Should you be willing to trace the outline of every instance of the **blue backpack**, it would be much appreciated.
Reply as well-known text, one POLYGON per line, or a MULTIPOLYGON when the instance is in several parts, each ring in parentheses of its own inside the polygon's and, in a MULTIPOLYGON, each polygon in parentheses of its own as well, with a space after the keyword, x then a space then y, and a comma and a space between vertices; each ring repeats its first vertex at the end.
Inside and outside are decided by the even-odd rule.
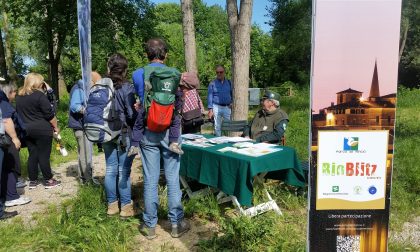
POLYGON ((119 113, 116 106, 115 92, 112 80, 108 78, 103 78, 90 88, 86 109, 84 116, 84 122, 83 126, 86 137, 92 142, 97 143, 102 143, 110 141, 120 135, 123 124, 119 116, 119 113))

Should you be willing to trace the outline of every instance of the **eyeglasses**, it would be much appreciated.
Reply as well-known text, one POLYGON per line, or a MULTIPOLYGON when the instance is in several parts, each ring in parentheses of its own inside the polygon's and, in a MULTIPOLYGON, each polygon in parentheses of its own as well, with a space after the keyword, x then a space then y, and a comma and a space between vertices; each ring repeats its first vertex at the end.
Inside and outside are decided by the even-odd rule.
POLYGON ((225 72, 223 71, 216 71, 217 74, 221 74, 225 72))

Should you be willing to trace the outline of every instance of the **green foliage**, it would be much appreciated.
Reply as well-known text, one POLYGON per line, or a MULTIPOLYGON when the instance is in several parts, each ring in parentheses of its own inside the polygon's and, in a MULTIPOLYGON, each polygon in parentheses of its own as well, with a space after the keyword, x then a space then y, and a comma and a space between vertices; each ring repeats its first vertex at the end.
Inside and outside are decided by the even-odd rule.
POLYGON ((278 83, 282 83, 286 81, 291 81, 302 86, 308 86, 310 69, 311 57, 311 5, 312 1, 308 0, 269 0, 273 3, 273 8, 269 10, 270 15, 272 19, 269 23, 273 27, 272 36, 274 43, 274 61, 275 63, 271 78, 278 83))
POLYGON ((403 252, 401 251, 408 252, 413 252, 418 251, 418 248, 416 248, 413 246, 409 244, 402 244, 398 243, 390 242, 388 247, 388 251, 393 252, 403 252))
MULTIPOLYGON (((196 41, 197 47, 197 61, 200 80, 202 86, 207 86, 210 81, 215 78, 214 69, 217 64, 223 64, 228 72, 230 69, 230 38, 226 12, 218 5, 212 6, 208 6, 201 0, 196 0, 193 5, 196 41)), ((181 5, 173 3, 169 4, 165 3, 156 5, 155 13, 158 23, 156 30, 157 35, 165 39, 168 43, 169 49, 167 64, 175 67, 181 70, 185 70, 185 64, 183 40, 181 5)))
POLYGON ((296 150, 300 159, 303 160, 308 160, 309 156, 308 150, 309 132, 309 89, 307 88, 295 89, 297 88, 292 88, 294 94, 290 96, 283 97, 281 101, 281 107, 289 116, 289 124, 288 124, 285 136, 286 136, 286 145, 294 147, 296 150))
POLYGON ((401 32, 400 45, 404 44, 404 49, 400 59, 399 66, 399 83, 403 84, 404 86, 414 88, 412 87, 419 88, 420 86, 420 46, 419 48, 420 40, 420 6, 417 0, 402 0, 402 9, 401 32))
POLYGON ((128 251, 133 239, 137 224, 136 220, 122 221, 117 217, 108 218, 106 214, 106 205, 103 200, 103 189, 96 187, 85 186, 80 188, 76 198, 65 203, 60 207, 53 206, 49 207, 46 213, 41 214, 35 218, 35 225, 28 227, 22 224, 22 220, 18 219, 9 224, 5 224, 0 227, 0 237, 2 237, 1 251, 60 251, 64 250, 69 251, 128 251))
POLYGON ((276 82, 272 78, 272 73, 276 64, 274 56, 277 50, 273 44, 273 40, 269 34, 265 33, 257 26, 253 26, 251 32, 251 43, 250 72, 250 78, 251 80, 250 87, 258 87, 262 88, 276 86, 276 82))
POLYGON ((222 224, 221 228, 222 236, 216 235, 209 240, 199 242, 200 249, 207 251, 222 251, 226 250, 235 251, 304 251, 305 245, 305 230, 295 224, 298 223, 305 225, 303 220, 295 217, 286 213, 281 217, 273 213, 269 213, 251 218, 241 216, 236 218, 226 219, 222 224))
POLYGON ((182 24, 182 15, 180 7, 181 6, 177 3, 161 3, 156 6, 155 9, 156 20, 159 20, 159 22, 167 24, 182 24))
POLYGON ((206 219, 212 221, 216 221, 220 222, 223 220, 221 211, 216 199, 213 195, 207 195, 205 196, 197 197, 189 200, 185 202, 184 208, 186 216, 191 216, 193 215, 202 219, 206 219))
POLYGON ((420 117, 418 110, 420 106, 420 89, 415 89, 411 90, 404 88, 399 89, 398 97, 395 142, 394 146, 395 150, 393 173, 393 180, 391 194, 391 229, 395 226, 401 226, 403 222, 410 221, 412 218, 420 215, 420 210, 418 207, 420 200, 420 169, 419 165, 420 161, 420 148, 418 144, 420 140, 418 133, 420 129, 419 121, 420 117))

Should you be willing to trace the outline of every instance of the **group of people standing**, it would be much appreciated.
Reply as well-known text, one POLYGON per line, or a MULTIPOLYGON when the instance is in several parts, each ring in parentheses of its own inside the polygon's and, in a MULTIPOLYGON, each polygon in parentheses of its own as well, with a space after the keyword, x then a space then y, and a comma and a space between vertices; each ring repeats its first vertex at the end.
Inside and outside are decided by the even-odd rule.
MULTIPOLYGON (((140 154, 143 166, 144 198, 143 223, 140 230, 148 240, 156 237, 155 228, 158 220, 157 211, 159 203, 158 194, 158 185, 162 163, 167 186, 168 197, 168 217, 172 225, 171 237, 179 237, 190 229, 190 225, 184 218, 183 206, 181 202, 181 192, 179 180, 180 155, 183 151, 179 148, 181 129, 181 112, 187 90, 191 90, 198 86, 198 78, 193 78, 195 82, 186 74, 184 83, 190 83, 180 86, 175 95, 175 112, 171 118, 171 126, 161 132, 150 131, 145 122, 147 116, 143 104, 147 90, 145 74, 145 68, 150 67, 166 68, 165 62, 168 51, 166 43, 161 39, 150 39, 146 44, 146 53, 150 63, 146 66, 138 69, 133 73, 133 85, 127 79, 128 60, 121 54, 117 53, 109 57, 107 64, 107 73, 105 77, 112 80, 114 89, 116 110, 118 113, 123 126, 118 136, 113 139, 102 144, 105 156, 106 168, 104 185, 107 199, 107 215, 120 215, 121 219, 134 216, 135 212, 131 195, 131 185, 130 176, 134 155, 140 154)), ((79 80, 72 89, 70 93, 71 97, 68 126, 73 129, 78 143, 79 159, 79 176, 83 182, 92 181, 92 167, 91 156, 84 153, 90 153, 92 145, 83 133, 83 119, 86 113, 90 113, 86 110, 85 95, 82 84, 79 80)), ((92 85, 98 82, 102 77, 93 71, 92 78, 92 85)), ((202 109, 201 99, 197 98, 199 103, 202 109)))
MULTIPOLYGON (((197 73, 183 73, 178 80, 180 85, 174 94, 174 112, 170 118, 170 126, 160 132, 152 131, 146 123, 147 115, 144 101, 149 90, 150 81, 145 73, 151 68, 167 68, 165 62, 168 52, 168 47, 162 39, 153 38, 146 42, 146 52, 149 64, 134 71, 132 75, 133 85, 127 79, 128 61, 122 54, 116 53, 109 57, 107 64, 107 73, 105 77, 112 80, 114 92, 116 110, 122 123, 122 128, 114 139, 102 143, 105 156, 106 168, 104 185, 106 193, 108 215, 119 215, 122 219, 136 215, 131 195, 131 185, 130 174, 134 156, 140 154, 143 166, 144 200, 143 222, 139 231, 148 239, 153 239, 157 236, 155 230, 158 220, 157 211, 159 206, 158 185, 161 171, 163 171, 167 186, 168 218, 171 223, 171 237, 178 238, 190 229, 190 224, 184 217, 179 176, 181 148, 181 133, 199 133, 203 122, 204 107, 197 90, 199 83, 197 73)), ((55 180, 51 171, 50 158, 53 135, 59 133, 54 105, 48 98, 49 87, 40 74, 30 73, 25 78, 24 86, 19 90, 16 100, 16 110, 10 103, 16 93, 16 86, 2 86, 0 93, 0 111, 3 121, 0 125, 0 135, 6 135, 11 139, 12 145, 0 149, 0 186, 1 190, 0 211, 0 219, 15 216, 17 212, 4 212, 3 201, 6 206, 29 203, 30 199, 19 196, 16 192, 16 184, 20 171, 19 151, 23 141, 28 148, 29 154, 28 162, 29 188, 35 188, 40 185, 38 178, 38 167, 42 172, 45 188, 51 188, 60 185, 59 181, 55 180)), ((84 119, 88 113, 84 86, 82 81, 78 81, 71 89, 68 127, 73 129, 77 142, 79 162, 79 176, 81 183, 99 183, 92 175, 92 143, 88 140, 84 131, 84 119)), ((267 93, 262 102, 264 111, 257 115, 246 130, 244 136, 260 139, 257 141, 271 141, 278 137, 282 127, 287 127, 287 115, 278 112, 279 100, 275 93, 267 93), (267 128, 267 118, 275 118, 270 121, 267 128)), ((225 68, 219 64, 216 68, 217 78, 208 85, 208 115, 211 120, 214 116, 215 135, 220 137, 222 120, 230 120, 232 100, 232 83, 225 78, 225 68)), ((92 72, 92 86, 104 79, 96 72, 92 72)))
POLYGON ((17 215, 17 211, 11 212, 4 211, 4 206, 8 207, 26 204, 32 200, 27 197, 20 196, 17 191, 17 187, 22 187, 27 186, 19 178, 21 174, 21 166, 19 154, 19 150, 23 147, 27 147, 29 152, 28 163, 29 189, 33 189, 41 185, 38 179, 39 169, 43 175, 45 189, 50 189, 60 185, 60 181, 54 179, 50 164, 50 157, 52 144, 53 134, 58 134, 59 130, 55 113, 55 106, 54 99, 51 99, 51 89, 40 74, 30 73, 25 78, 23 87, 18 90, 15 84, 2 84, 0 94, 0 108, 2 117, 1 128, 4 128, 4 132, 0 131, 1 138, 4 140, 0 149, 0 219, 5 219, 17 215), (16 98, 16 108, 13 107, 12 103, 16 98))

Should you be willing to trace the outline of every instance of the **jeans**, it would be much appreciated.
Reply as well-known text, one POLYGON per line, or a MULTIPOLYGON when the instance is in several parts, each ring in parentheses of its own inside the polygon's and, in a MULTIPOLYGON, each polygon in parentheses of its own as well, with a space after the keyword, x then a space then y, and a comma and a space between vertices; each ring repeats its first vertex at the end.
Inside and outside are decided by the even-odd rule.
POLYGON ((223 119, 224 120, 232 120, 230 119, 231 115, 231 108, 228 106, 222 106, 215 104, 213 106, 214 119, 215 135, 217 136, 221 136, 221 131, 222 117, 223 119))
POLYGON ((127 157, 127 152, 130 146, 128 145, 129 141, 128 135, 123 135, 125 136, 121 136, 115 140, 103 143, 103 149, 105 154, 106 164, 105 184, 105 188, 107 199, 108 204, 112 203, 120 199, 121 206, 123 206, 131 203, 131 182, 130 178, 131 168, 134 157, 127 157))
POLYGON ((92 180, 92 150, 93 144, 87 138, 82 130, 75 130, 74 133, 75 136, 77 141, 78 157, 78 163, 79 161, 78 170, 78 174, 81 181, 83 181, 87 182, 91 180, 92 180))
POLYGON ((146 129, 144 136, 140 143, 141 155, 143 167, 144 189, 144 206, 143 220, 147 227, 155 227, 158 221, 157 212, 159 203, 158 190, 158 183, 160 174, 161 156, 163 160, 164 171, 167 185, 167 196, 169 212, 168 213, 168 218, 172 224, 176 224, 182 220, 184 216, 183 205, 182 207, 181 198, 182 194, 180 188, 179 178, 180 160, 180 155, 170 151, 168 146, 169 140, 169 129, 161 133, 155 133, 146 129))
MULTIPOLYGON (((3 162, 4 152, 2 148, 0 148, 0 193, 1 191, 1 182, 3 167, 3 162)), ((4 202, 2 198, 0 198, 0 217, 3 216, 4 212, 4 202)))

